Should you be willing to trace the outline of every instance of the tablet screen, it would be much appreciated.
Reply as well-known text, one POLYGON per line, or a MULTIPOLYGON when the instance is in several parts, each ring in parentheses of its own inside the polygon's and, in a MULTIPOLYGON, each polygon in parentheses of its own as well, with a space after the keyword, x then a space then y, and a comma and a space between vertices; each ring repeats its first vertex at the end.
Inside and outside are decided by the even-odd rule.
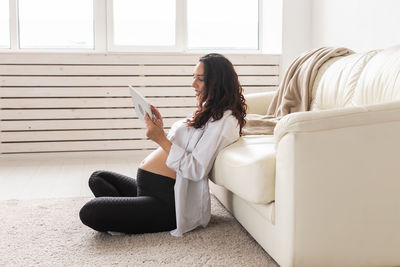
POLYGON ((144 117, 146 113, 148 114, 150 118, 152 118, 152 114, 151 110, 150 105, 144 97, 133 87, 129 85, 130 92, 132 97, 132 99, 136 113, 138 116, 142 121, 145 121, 144 117))

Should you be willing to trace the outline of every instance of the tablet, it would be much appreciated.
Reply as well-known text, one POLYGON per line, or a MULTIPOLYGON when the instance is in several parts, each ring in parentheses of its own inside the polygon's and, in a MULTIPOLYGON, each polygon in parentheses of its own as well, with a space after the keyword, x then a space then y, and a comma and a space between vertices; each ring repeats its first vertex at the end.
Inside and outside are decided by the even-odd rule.
POLYGON ((136 89, 129 85, 129 89, 131 94, 134 106, 136 113, 141 120, 144 121, 145 121, 144 117, 146 113, 149 115, 150 119, 152 119, 152 114, 150 105, 146 100, 136 89))

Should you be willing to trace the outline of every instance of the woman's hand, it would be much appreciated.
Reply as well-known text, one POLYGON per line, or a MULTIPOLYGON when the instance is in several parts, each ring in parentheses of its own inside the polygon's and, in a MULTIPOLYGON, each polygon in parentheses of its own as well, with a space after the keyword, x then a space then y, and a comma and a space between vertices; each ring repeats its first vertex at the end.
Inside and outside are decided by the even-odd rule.
POLYGON ((163 129, 163 119, 161 114, 157 108, 152 105, 151 104, 151 109, 153 116, 153 120, 154 124, 155 124, 162 129, 163 129))
POLYGON ((158 144, 164 149, 169 151, 170 145, 168 145, 169 141, 166 137, 166 135, 163 128, 163 120, 161 115, 157 108, 156 108, 152 105, 151 104, 151 109, 153 116, 152 115, 153 119, 152 121, 148 115, 149 114, 145 114, 145 121, 147 130, 146 131, 146 136, 150 139, 158 144))

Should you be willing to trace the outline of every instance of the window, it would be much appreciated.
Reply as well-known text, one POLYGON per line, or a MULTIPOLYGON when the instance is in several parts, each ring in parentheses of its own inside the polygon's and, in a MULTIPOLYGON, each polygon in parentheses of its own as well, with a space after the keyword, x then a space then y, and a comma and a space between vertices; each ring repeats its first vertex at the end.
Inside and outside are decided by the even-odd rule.
POLYGON ((187 4, 188 38, 188 49, 239 49, 258 50, 258 25, 259 21, 258 14, 258 0, 220 0, 216 1, 212 0, 188 0, 187 4))
POLYGON ((64 48, 82 48, 86 49, 94 47, 93 36, 93 0, 19 0, 19 14, 20 48, 51 48, 55 49, 64 48))
POLYGON ((56 50, 80 50, 100 52, 112 51, 137 52, 162 52, 166 51, 185 52, 204 50, 209 51, 223 50, 224 53, 232 50, 246 52, 280 53, 282 32, 282 0, 99 0, 0 0, 0 51, 9 50, 13 51, 39 49, 56 50))
POLYGON ((10 48, 10 34, 9 15, 9 0, 0 0, 0 48, 10 48))
POLYGON ((175 46, 175 31, 176 5, 175 0, 113 0, 113 8, 112 19, 113 25, 113 40, 115 45, 146 46, 175 46))

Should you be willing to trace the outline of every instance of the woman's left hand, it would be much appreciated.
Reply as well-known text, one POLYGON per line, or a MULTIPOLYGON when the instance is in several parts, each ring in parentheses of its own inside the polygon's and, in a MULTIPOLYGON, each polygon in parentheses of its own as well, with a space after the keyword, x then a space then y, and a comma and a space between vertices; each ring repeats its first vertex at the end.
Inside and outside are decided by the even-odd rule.
POLYGON ((157 143, 160 144, 161 140, 162 142, 166 137, 163 127, 163 120, 161 115, 157 108, 152 105, 151 106, 151 110, 153 115, 153 119, 151 119, 146 113, 145 117, 145 121, 147 129, 146 134, 147 137, 157 143))

